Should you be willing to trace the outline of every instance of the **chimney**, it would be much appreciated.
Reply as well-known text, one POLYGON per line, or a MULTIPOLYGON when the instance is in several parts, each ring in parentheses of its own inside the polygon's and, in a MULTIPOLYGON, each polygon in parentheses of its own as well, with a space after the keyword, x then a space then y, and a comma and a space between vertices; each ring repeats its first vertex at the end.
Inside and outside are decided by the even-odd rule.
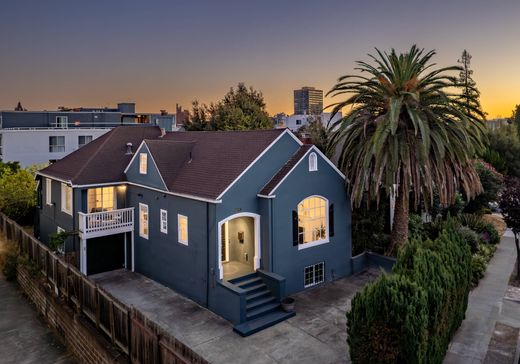
POLYGON ((126 151, 125 155, 132 155, 133 153, 132 149, 133 145, 131 142, 128 142, 126 145, 127 150, 126 151))

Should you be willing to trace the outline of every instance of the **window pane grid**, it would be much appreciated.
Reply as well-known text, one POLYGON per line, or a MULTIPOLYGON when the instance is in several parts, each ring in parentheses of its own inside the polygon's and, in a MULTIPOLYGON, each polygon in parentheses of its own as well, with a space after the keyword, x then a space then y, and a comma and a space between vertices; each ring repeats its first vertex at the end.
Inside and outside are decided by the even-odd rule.
POLYGON ((298 240, 299 244, 307 243, 326 239, 327 235, 326 214, 326 200, 318 197, 310 197, 302 201, 298 206, 298 240))
POLYGON ((321 262, 314 265, 310 266, 304 268, 304 287, 306 288, 314 286, 320 283, 324 282, 324 262, 321 262))

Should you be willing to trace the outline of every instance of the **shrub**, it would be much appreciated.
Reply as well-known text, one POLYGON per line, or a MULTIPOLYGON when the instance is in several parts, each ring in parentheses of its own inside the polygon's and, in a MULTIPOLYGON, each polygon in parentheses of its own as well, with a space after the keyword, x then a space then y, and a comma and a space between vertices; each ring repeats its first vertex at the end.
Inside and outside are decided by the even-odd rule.
POLYGON ((384 274, 373 283, 366 286, 355 296, 352 302, 352 309, 347 313, 348 327, 348 342, 353 363, 398 363, 402 362, 415 363, 425 362, 426 356, 428 311, 425 291, 421 287, 403 275, 395 274, 389 276, 384 274))
POLYGON ((458 223, 463 226, 466 226, 475 231, 477 231, 481 228, 483 223, 484 223, 480 215, 475 214, 465 213, 466 214, 461 214, 456 218, 458 223))
POLYGON ((385 201, 381 201, 379 205, 373 203, 367 204, 363 202, 362 207, 353 209, 352 214, 352 228, 353 256, 368 250, 383 254, 386 250, 389 244, 389 237, 387 223, 389 221, 388 210, 389 212, 388 203, 385 198, 385 201))
POLYGON ((393 271, 392 282, 385 277, 367 286, 353 299, 351 311, 347 315, 348 339, 351 357, 354 363, 386 363, 392 362, 415 363, 442 363, 451 338, 461 323, 465 315, 472 278, 472 256, 468 245, 458 231, 456 223, 451 219, 444 223, 444 227, 436 239, 424 242, 419 239, 413 239, 400 250, 393 271))
POLYGON ((498 232, 493 225, 487 222, 482 221, 481 225, 476 229, 476 232, 480 233, 481 240, 483 243, 494 244, 498 244, 500 241, 500 236, 498 232))
POLYGON ((467 226, 461 226, 458 230, 459 235, 461 236, 464 241, 468 244, 472 253, 476 253, 478 251, 480 238, 478 234, 467 226))
POLYGON ((19 254, 18 250, 14 244, 8 244, 7 249, 3 252, 0 260, 0 264, 2 273, 8 281, 12 281, 16 279, 16 274, 18 262, 19 254))
POLYGON ((486 259, 482 256, 478 254, 474 254, 476 255, 473 255, 471 263, 472 283, 474 286, 478 285, 479 280, 484 276, 486 269, 486 259))
POLYGON ((425 233, 425 229, 424 224, 420 215, 416 214, 410 214, 409 219, 409 236, 411 237, 415 236, 420 237, 424 236, 425 233))
POLYGON ((496 245, 484 244, 480 243, 478 246, 478 250, 476 254, 482 257, 483 257, 486 262, 486 263, 490 261, 494 254, 496 250, 496 245))
POLYGON ((464 210, 466 212, 483 214, 490 213, 489 204, 490 202, 497 201, 499 193, 503 185, 503 176, 495 170, 493 166, 488 163, 479 160, 475 162, 475 168, 479 176, 483 188, 483 192, 470 201, 468 203, 464 210))
POLYGON ((27 219, 27 216, 32 214, 36 205, 36 183, 31 173, 25 170, 19 170, 14 172, 10 169, 5 169, 0 177, 0 209, 8 216, 14 220, 18 221, 27 219))

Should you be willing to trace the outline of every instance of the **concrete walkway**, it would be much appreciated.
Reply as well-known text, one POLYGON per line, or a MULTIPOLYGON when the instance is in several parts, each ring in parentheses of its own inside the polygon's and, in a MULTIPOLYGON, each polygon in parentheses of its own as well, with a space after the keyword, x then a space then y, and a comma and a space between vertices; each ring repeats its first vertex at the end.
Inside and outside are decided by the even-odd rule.
POLYGON ((484 277, 470 294, 466 317, 451 343, 444 361, 445 364, 484 363, 490 342, 496 327, 502 324, 516 328, 520 328, 520 303, 504 300, 504 295, 508 286, 508 282, 516 260, 516 254, 513 234, 508 230, 503 236, 495 254, 488 266, 484 277))
POLYGON ((23 296, 15 283, 7 282, 0 273, 0 362, 5 364, 34 363, 42 364, 51 363, 76 363, 75 359, 58 340, 50 330, 46 327, 44 322, 39 318, 37 312, 23 296))
POLYGON ((194 302, 155 282, 139 274, 121 270, 99 274, 91 277, 101 286, 127 305, 133 305, 178 339, 214 364, 225 363, 285 363, 312 364, 349 363, 346 340, 346 319, 345 314, 355 293, 367 283, 375 279, 379 274, 379 270, 371 269, 355 276, 347 277, 293 296, 296 301, 296 316, 251 336, 244 338, 233 332, 231 323, 194 302))

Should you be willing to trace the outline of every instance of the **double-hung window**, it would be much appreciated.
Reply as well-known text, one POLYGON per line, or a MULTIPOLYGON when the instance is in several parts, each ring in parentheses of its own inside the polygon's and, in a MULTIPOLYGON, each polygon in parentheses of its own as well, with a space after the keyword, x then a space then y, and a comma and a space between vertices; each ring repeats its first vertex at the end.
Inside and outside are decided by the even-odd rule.
POLYGON ((140 203, 139 204, 139 235, 143 238, 148 239, 149 237, 149 219, 148 206, 144 204, 140 203))
POLYGON ((72 187, 71 187, 64 183, 62 183, 61 186, 61 210, 66 213, 70 215, 72 215, 72 187))
POLYGON ((47 206, 48 205, 52 205, 52 180, 48 178, 45 178, 45 185, 46 197, 45 197, 47 206))
POLYGON ((78 136, 78 148, 80 148, 82 147, 93 140, 93 136, 91 135, 82 135, 78 136))
POLYGON ((68 117, 66 116, 56 116, 56 120, 55 127, 58 128, 67 128, 68 126, 68 117))
POLYGON ((53 153, 58 152, 65 152, 65 136, 49 136, 49 152, 53 153))
POLYGON ((328 201, 322 197, 316 196, 312 196, 305 199, 298 204, 297 212, 298 222, 298 243, 301 248, 320 244, 328 241, 328 201))
POLYGON ((186 245, 188 245, 188 217, 183 215, 178 214, 178 239, 179 243, 186 245))
POLYGON ((168 222, 167 211, 163 209, 161 209, 160 212, 160 231, 163 233, 167 234, 168 232, 168 222))
POLYGON ((145 153, 140 153, 139 160, 139 173, 142 174, 147 174, 147 154, 145 153))

